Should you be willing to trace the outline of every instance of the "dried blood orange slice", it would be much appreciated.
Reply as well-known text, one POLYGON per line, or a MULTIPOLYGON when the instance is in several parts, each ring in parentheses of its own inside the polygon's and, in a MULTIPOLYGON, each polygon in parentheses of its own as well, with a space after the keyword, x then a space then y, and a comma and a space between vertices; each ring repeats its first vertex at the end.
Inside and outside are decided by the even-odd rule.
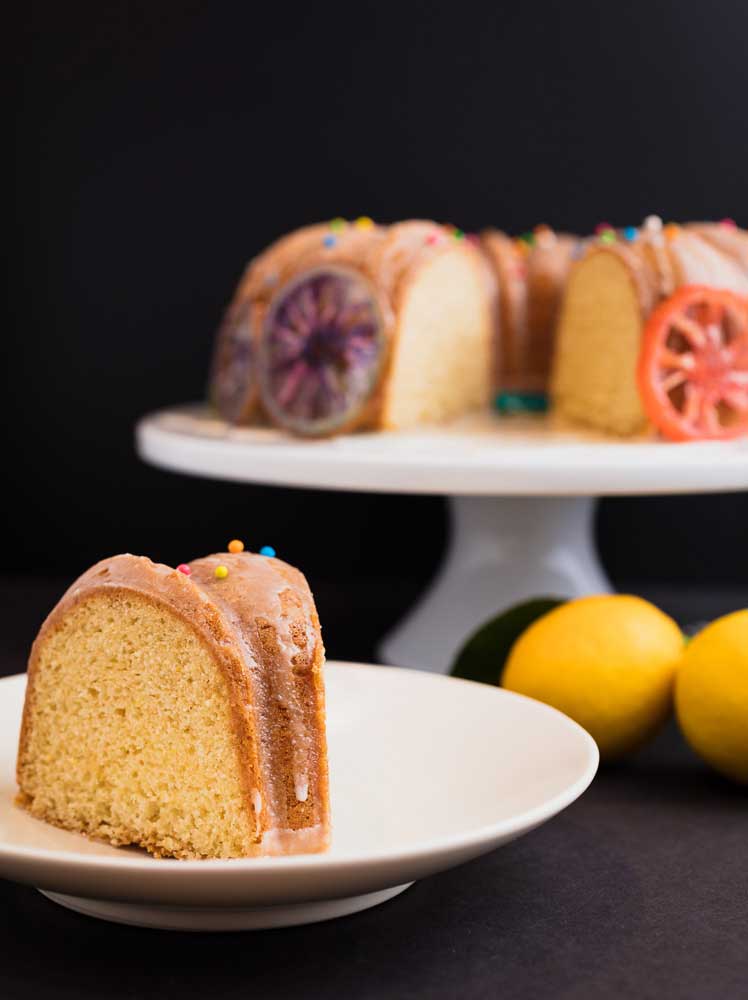
POLYGON ((217 336, 210 383, 210 397, 218 412, 227 422, 236 424, 244 422, 251 417, 257 395, 255 371, 255 350, 251 319, 252 299, 246 299, 229 309, 217 336))
POLYGON ((637 372, 639 389, 645 412, 651 421, 667 439, 674 441, 733 438, 748 433, 748 298, 730 292, 709 287, 690 285, 680 289, 652 312, 644 330, 637 372))
POLYGON ((359 422, 379 382, 386 354, 384 323, 376 295, 367 281, 357 272, 339 267, 325 267, 306 272, 280 291, 271 305, 262 330, 258 361, 260 390, 263 406, 275 423, 296 433, 308 435, 324 435, 354 428, 359 422))

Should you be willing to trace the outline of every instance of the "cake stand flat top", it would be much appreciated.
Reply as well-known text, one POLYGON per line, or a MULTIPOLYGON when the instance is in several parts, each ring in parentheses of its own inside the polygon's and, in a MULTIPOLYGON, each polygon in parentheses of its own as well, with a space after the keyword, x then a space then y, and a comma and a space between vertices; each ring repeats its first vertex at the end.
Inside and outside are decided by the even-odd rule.
POLYGON ((407 432, 361 433, 321 440, 303 440, 268 427, 233 427, 216 418, 205 406, 194 405, 163 410, 141 419, 136 430, 139 455, 150 463, 169 470, 226 480, 309 488, 395 493, 504 496, 517 495, 549 496, 693 493, 748 489, 748 440, 675 444, 646 439, 622 441, 556 425, 549 417, 501 417, 486 413, 472 415, 442 426, 430 426, 407 432))

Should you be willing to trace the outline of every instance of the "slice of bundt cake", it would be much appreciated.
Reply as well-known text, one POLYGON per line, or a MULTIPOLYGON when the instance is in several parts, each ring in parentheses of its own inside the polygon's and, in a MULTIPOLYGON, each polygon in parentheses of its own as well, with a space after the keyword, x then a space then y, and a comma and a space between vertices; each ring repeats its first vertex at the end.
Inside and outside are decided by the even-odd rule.
POLYGON ((523 398, 530 409, 533 398, 541 403, 547 388, 559 307, 572 260, 581 252, 583 242, 579 237, 556 232, 546 225, 539 225, 533 231, 515 239, 493 228, 481 234, 481 246, 497 279, 499 290, 498 324, 495 339, 494 384, 499 409, 505 409, 504 400, 510 405, 521 404, 523 398))
MULTIPOLYGON (((640 360, 645 327, 655 308, 687 285, 748 295, 748 234, 731 223, 663 225, 657 217, 650 217, 640 229, 630 227, 620 232, 606 227, 571 269, 561 309, 551 384, 554 409, 563 417, 618 436, 634 435, 650 429, 652 413, 646 407, 647 393, 642 392, 640 360)), ((663 329, 661 357, 673 367, 664 367, 658 405, 682 414, 701 408, 681 435, 715 437, 733 435, 742 425, 730 411, 731 402, 744 409, 746 403, 730 387, 746 384, 748 364, 737 341, 745 320, 731 307, 710 319, 707 305, 699 299, 684 304, 683 314, 671 330, 663 329), (699 386, 685 384, 690 377, 699 378, 699 386), (733 372, 728 367, 736 362, 741 371, 733 372)), ((667 434, 667 422, 658 428, 667 434)))
POLYGON ((200 559, 175 570, 142 557, 119 555, 96 564, 71 586, 45 622, 32 648, 17 767, 20 804, 41 820, 119 845, 138 844, 157 856, 184 858, 221 858, 323 851, 329 843, 329 811, 323 675, 324 652, 314 600, 301 572, 275 558, 233 551, 200 559))
POLYGON ((248 265, 216 339, 210 396, 222 417, 232 424, 266 419, 284 429, 303 436, 323 436, 361 429, 405 429, 420 423, 439 421, 486 404, 489 395, 495 283, 479 251, 459 231, 421 220, 381 227, 364 218, 351 223, 340 220, 301 229, 277 241, 248 265))

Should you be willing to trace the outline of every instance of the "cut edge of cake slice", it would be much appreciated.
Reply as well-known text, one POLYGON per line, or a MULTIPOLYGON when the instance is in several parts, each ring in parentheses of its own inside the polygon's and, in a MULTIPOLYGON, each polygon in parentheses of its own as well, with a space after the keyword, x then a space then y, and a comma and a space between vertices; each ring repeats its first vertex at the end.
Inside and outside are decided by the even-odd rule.
POLYGON ((212 858, 323 851, 329 844, 329 808, 323 671, 324 651, 314 600, 302 574, 278 559, 243 552, 218 554, 194 561, 183 573, 142 557, 120 555, 96 564, 72 585, 45 622, 32 648, 17 767, 19 803, 39 819, 119 845, 135 843, 157 856, 212 858))

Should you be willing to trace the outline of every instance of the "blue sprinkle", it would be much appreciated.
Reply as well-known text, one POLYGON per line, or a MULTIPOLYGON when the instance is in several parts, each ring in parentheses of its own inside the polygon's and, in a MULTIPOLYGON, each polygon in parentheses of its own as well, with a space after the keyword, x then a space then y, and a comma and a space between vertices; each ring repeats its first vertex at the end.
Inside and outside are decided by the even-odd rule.
POLYGON ((632 242, 637 239, 638 233, 636 227, 632 226, 628 226, 624 228, 623 233, 624 237, 627 241, 632 242))
POLYGON ((494 405, 498 412, 503 414, 520 413, 545 413, 548 409, 548 400, 546 394, 542 392, 514 392, 500 391, 494 399, 494 405))
POLYGON ((323 240, 324 246, 329 248, 335 246, 337 241, 337 237, 333 235, 326 235, 323 240))
POLYGON ((275 549, 271 546, 266 545, 261 548, 259 554, 264 556, 271 557, 275 557, 276 553, 275 549))

